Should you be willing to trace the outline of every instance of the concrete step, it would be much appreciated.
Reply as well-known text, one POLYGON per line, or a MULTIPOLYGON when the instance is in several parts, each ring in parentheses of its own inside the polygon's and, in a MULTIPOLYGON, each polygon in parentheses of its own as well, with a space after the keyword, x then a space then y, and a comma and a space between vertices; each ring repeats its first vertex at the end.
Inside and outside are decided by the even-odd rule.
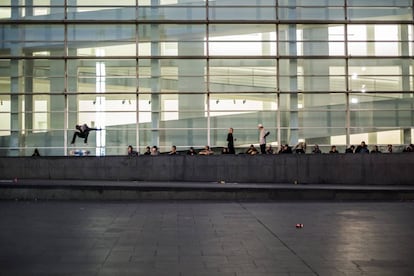
POLYGON ((327 200, 331 201, 360 200, 382 200, 387 201, 414 200, 414 187, 401 185, 349 185, 309 184, 291 183, 281 184, 263 183, 259 184, 251 183, 230 183, 222 181, 216 182, 154 182, 130 181, 52 180, 12 179, 0 180, 0 199, 7 200, 281 200, 327 200))

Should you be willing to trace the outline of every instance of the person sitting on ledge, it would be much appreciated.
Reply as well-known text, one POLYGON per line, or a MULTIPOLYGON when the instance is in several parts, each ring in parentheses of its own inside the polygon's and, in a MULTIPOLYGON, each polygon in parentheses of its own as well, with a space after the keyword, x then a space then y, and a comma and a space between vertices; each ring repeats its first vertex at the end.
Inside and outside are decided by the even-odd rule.
POLYGON ((312 151, 313 154, 321 154, 322 153, 318 145, 319 144, 315 144, 312 151))
POLYGON ((267 144, 266 150, 266 154, 274 154, 274 152, 271 144, 269 144, 268 146, 267 144))
POLYGON ((199 152, 199 155, 211 155, 215 154, 213 152, 208 145, 206 145, 203 150, 199 152))
POLYGON ((172 155, 178 155, 177 149, 175 145, 174 144, 171 148, 171 151, 167 154, 172 155))
POLYGON ((306 143, 302 142, 300 142, 295 146, 294 151, 297 154, 305 154, 306 150, 306 143))
POLYGON ((255 148, 253 144, 252 143, 248 149, 247 148, 246 154, 254 155, 258 154, 258 150, 255 148))
POLYGON ((193 147, 189 147, 191 148, 187 151, 187 155, 197 155, 197 153, 193 147))
POLYGON ((146 152, 145 150, 144 155, 151 155, 151 150, 150 146, 147 146, 146 148, 146 152))
POLYGON ((414 144, 412 144, 408 145, 408 146, 404 148, 402 152, 406 153, 409 152, 414 152, 414 144))
POLYGON ((292 152, 292 148, 287 144, 282 144, 278 153, 281 154, 291 154, 292 152))
POLYGON ((331 154, 335 154, 339 153, 335 145, 333 145, 332 147, 331 145, 331 150, 328 152, 331 154))
POLYGON ((151 156, 155 156, 160 154, 160 153, 157 146, 154 145, 151 149, 151 156))
POLYGON ((35 148, 33 153, 32 156, 35 157, 40 156, 39 150, 36 148, 35 148))
POLYGON ((129 157, 133 157, 138 156, 138 153, 133 149, 132 145, 129 145, 127 149, 127 154, 129 157))
POLYGON ((363 140, 360 145, 359 144, 355 150, 355 153, 369 153, 369 150, 365 142, 363 140))
POLYGON ((352 145, 344 151, 346 152, 344 153, 354 153, 355 149, 355 147, 356 146, 352 145))
POLYGON ((223 147, 221 151, 221 154, 229 154, 229 149, 227 147, 223 147))
POLYGON ((378 145, 375 145, 371 151, 370 153, 373 154, 377 153, 381 153, 381 151, 379 149, 378 145))

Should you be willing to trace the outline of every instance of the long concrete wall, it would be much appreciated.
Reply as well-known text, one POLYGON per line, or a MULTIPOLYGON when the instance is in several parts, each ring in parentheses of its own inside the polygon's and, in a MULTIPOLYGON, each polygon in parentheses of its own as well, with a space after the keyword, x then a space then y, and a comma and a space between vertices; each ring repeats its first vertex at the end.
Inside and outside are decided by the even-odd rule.
POLYGON ((118 156, 96 157, 0 157, 0 180, 17 179, 50 179, 57 180, 61 179, 78 180, 125 180, 148 181, 174 181, 215 182, 219 181, 243 183, 287 183, 314 184, 403 185, 414 185, 414 154, 407 153, 399 154, 343 154, 331 155, 327 154, 317 155, 262 155, 252 156, 248 155, 178 156, 146 156, 132 157, 118 156))

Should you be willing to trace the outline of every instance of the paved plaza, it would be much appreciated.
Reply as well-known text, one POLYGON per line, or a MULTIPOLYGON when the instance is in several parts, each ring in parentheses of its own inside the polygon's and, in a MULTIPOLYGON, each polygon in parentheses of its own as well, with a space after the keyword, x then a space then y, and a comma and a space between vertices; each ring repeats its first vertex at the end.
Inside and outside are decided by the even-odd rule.
POLYGON ((0 201, 0 275, 177 275, 202 276, 311 275, 414 275, 414 202, 269 202, 189 201, 33 201, 0 201), (303 224, 304 228, 295 228, 297 223, 303 224))

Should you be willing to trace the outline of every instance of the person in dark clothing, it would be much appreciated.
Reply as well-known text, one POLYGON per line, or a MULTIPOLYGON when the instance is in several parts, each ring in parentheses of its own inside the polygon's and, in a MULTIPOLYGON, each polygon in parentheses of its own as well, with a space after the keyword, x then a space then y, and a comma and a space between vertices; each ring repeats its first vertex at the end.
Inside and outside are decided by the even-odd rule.
POLYGON ((365 142, 363 140, 359 146, 358 145, 355 151, 355 153, 369 153, 369 150, 365 142))
POLYGON ((127 154, 129 157, 133 157, 138 156, 138 152, 134 150, 132 145, 129 145, 127 149, 127 154))
POLYGON ((292 152, 292 148, 287 144, 282 144, 280 149, 278 153, 281 154, 291 154, 292 152))
POLYGON ((187 151, 187 155, 197 155, 197 153, 193 147, 189 147, 191 148, 187 151))
POLYGON ((295 153, 300 154, 305 154, 306 152, 306 143, 302 142, 300 142, 295 146, 294 151, 295 153))
POLYGON ((171 151, 167 154, 172 155, 178 155, 177 149, 175 145, 174 144, 171 148, 171 151))
POLYGON ((312 152, 314 154, 321 154, 322 152, 319 147, 318 144, 315 144, 313 149, 312 152))
POLYGON ((377 153, 381 153, 381 151, 380 151, 378 146, 376 144, 373 149, 372 149, 370 153, 373 154, 377 153))
POLYGON ((233 133, 233 128, 229 128, 227 137, 228 147, 227 145, 228 150, 227 154, 235 154, 234 142, 233 133))
POLYGON ((36 156, 40 156, 40 154, 37 148, 35 148, 33 154, 31 155, 35 157, 36 156))
POLYGON ((84 138, 84 143, 87 144, 88 136, 90 132, 91 131, 95 130, 96 131, 99 129, 95 128, 91 128, 86 124, 82 124, 84 125, 76 125, 75 128, 76 129, 73 135, 73 137, 71 142, 72 146, 74 143, 75 145, 76 137, 84 138))
POLYGON ((331 147, 331 151, 330 149, 329 154, 335 154, 339 153, 335 145, 332 145, 331 147))
POLYGON ((402 152, 406 153, 409 152, 414 152, 414 145, 412 144, 409 145, 405 148, 404 148, 402 152))
POLYGON ((345 153, 354 153, 355 147, 356 146, 352 145, 350 147, 346 149, 345 153))

